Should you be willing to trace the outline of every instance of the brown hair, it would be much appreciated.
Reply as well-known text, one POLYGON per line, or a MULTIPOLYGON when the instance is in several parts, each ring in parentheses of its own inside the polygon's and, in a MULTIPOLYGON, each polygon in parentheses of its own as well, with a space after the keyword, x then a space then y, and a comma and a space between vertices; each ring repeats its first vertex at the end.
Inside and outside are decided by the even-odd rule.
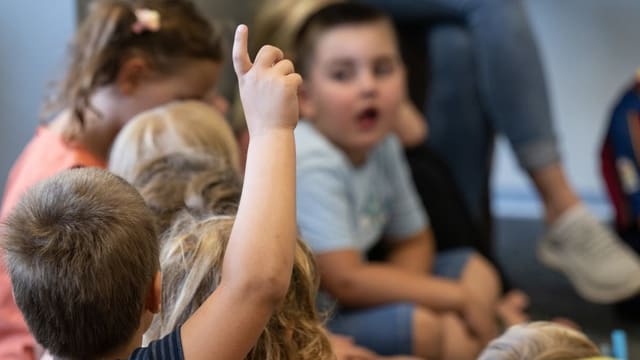
POLYGON ((395 35, 395 31, 390 20, 386 14, 376 8, 363 4, 351 2, 338 2, 323 7, 308 17, 295 34, 292 42, 293 46, 291 54, 298 72, 304 76, 308 74, 311 62, 315 55, 315 49, 320 35, 329 30, 343 25, 365 24, 379 22, 384 22, 388 24, 391 32, 395 35))
POLYGON ((195 6, 187 0, 98 0, 92 4, 88 15, 79 28, 70 48, 68 69, 65 76, 49 100, 44 112, 49 114, 69 108, 80 125, 84 125, 84 112, 91 109, 90 98, 97 88, 114 82, 123 61, 127 56, 138 55, 144 56, 157 70, 167 73, 174 71, 178 62, 190 59, 201 59, 219 62, 223 60, 222 41, 219 31, 215 31, 206 19, 201 16, 195 6), (160 25, 158 31, 134 31, 134 25, 137 21, 135 9, 150 9, 159 13, 160 25))
POLYGON ((93 358, 105 355, 127 344, 140 325, 144 302, 159 266, 157 238, 152 216, 137 191, 122 179, 103 170, 86 168, 65 171, 35 186, 26 192, 7 220, 2 237, 2 246, 6 252, 6 264, 11 277, 15 299, 37 341, 57 357, 74 358, 93 358))
MULTIPOLYGON (((161 255, 161 266, 163 273, 163 293, 162 311, 155 318, 145 337, 147 341, 155 340, 169 333, 188 319, 215 290, 221 279, 221 273, 224 255, 234 221, 234 217, 214 215, 198 218, 187 212, 182 212, 163 238, 164 244, 161 255)), ((271 318, 257 342, 245 359, 252 360, 266 359, 275 360, 298 359, 304 360, 319 359, 333 359, 333 354, 326 334, 321 325, 315 305, 315 299, 319 281, 316 271, 313 256, 305 243, 298 239, 296 249, 291 283, 284 302, 271 318)))
POLYGON ((538 360, 569 360, 586 358, 602 355, 597 347, 582 333, 564 326, 549 322, 535 322, 527 324, 513 326, 504 334, 490 343, 477 360, 517 360, 521 359, 538 360))
POLYGON ((130 181, 140 192, 149 207, 156 216, 158 229, 162 232, 169 228, 175 217, 180 211, 185 210, 199 217, 204 213, 227 214, 235 214, 241 193, 241 182, 237 173, 219 158, 207 154, 182 152, 162 156, 141 165, 134 177, 130 181))

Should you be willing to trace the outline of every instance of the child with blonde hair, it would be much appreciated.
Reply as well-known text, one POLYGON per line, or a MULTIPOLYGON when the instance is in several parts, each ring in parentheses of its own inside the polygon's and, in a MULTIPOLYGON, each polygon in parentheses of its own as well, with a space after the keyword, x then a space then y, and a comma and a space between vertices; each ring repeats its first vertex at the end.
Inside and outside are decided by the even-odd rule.
MULTIPOLYGON (((160 237, 161 249, 160 263, 163 276, 162 310, 155 318, 144 338, 148 341, 160 339, 182 325, 219 286, 225 253, 241 191, 241 183, 236 165, 238 150, 229 126, 216 111, 200 103, 191 101, 172 103, 140 114, 124 127, 118 136, 111 151, 109 168, 136 187, 155 216, 159 231, 164 234, 160 237)), ((315 306, 315 297, 319 282, 312 254, 304 242, 297 240, 291 283, 283 303, 275 312, 246 359, 333 359, 333 353, 315 306)))
MULTIPOLYGON (((5 219, 23 193, 34 184, 63 170, 78 167, 105 167, 110 147, 116 135, 123 125, 139 112, 176 99, 207 99, 214 95, 214 88, 223 59, 221 36, 198 12, 194 5, 186 0, 167 1, 163 0, 98 0, 92 5, 88 15, 77 31, 70 50, 68 68, 45 109, 53 118, 48 124, 40 126, 13 166, 9 175, 0 211, 0 219, 5 219)), ((35 343, 11 295, 10 284, 4 265, 0 264, 0 358, 30 359, 34 357, 35 343)))
POLYGON ((490 343, 477 360, 567 360, 594 359, 602 355, 597 346, 582 333, 576 330, 551 322, 534 322, 530 323, 512 326, 501 336, 490 343))
MULTIPOLYGON (((226 247, 234 220, 233 216, 200 213, 197 217, 188 211, 182 211, 161 239, 162 247, 160 262, 163 278, 162 310, 154 319, 145 337, 149 342, 167 335, 183 324, 220 285, 226 247)), ((275 311, 255 345, 245 358, 250 360, 269 359, 275 360, 296 359, 306 360, 319 359, 333 359, 333 353, 315 307, 315 297, 319 281, 312 255, 304 241, 297 240, 291 283, 283 304, 275 311)))
POLYGON ((165 337, 146 348, 136 349, 153 313, 159 311, 160 287, 158 269, 158 244, 152 218, 139 194, 123 180, 104 171, 93 169, 70 170, 30 190, 10 216, 3 241, 17 300, 37 338, 56 357, 74 358, 191 359, 243 359, 250 351, 274 312, 285 298, 291 279, 296 243, 295 206, 295 149, 293 134, 298 114, 297 91, 301 78, 276 47, 263 47, 252 64, 247 53, 247 28, 241 25, 236 32, 233 58, 251 136, 243 194, 229 238, 223 261, 219 286, 187 321, 165 337))
MULTIPOLYGON (((204 127, 191 126, 195 118, 178 116, 180 112, 166 112, 162 108, 141 114, 122 130, 113 146, 110 169, 122 175, 137 188, 155 215, 161 232, 161 270, 163 274, 162 311, 155 318, 145 337, 149 342, 165 336, 181 325, 206 299, 219 285, 226 246, 234 220, 235 206, 240 199, 241 183, 236 169, 232 168, 225 153, 217 150, 214 144, 220 140, 220 133, 215 131, 215 126, 204 127), (138 165, 130 168, 114 161, 120 157, 138 165), (152 144, 145 142, 150 134, 161 140, 152 144), (163 114, 161 125, 155 122, 157 114, 163 114), (169 138, 173 141, 161 141, 169 138)), ((304 243, 298 239, 291 283, 284 302, 273 315, 247 359, 331 359, 333 354, 315 308, 315 298, 318 280, 312 255, 304 243)), ((192 102, 178 105, 185 109, 200 105, 192 102)), ((202 117, 200 122, 214 124, 217 118, 207 119, 202 117)), ((237 151, 237 147, 227 149, 237 151)))

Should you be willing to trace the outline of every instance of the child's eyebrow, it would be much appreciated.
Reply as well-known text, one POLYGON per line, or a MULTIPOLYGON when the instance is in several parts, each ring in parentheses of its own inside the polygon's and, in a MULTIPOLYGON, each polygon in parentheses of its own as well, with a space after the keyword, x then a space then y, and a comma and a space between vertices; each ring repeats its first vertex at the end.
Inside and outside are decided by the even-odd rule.
POLYGON ((335 59, 331 59, 327 64, 329 66, 351 66, 357 62, 353 59, 347 58, 339 58, 335 59))

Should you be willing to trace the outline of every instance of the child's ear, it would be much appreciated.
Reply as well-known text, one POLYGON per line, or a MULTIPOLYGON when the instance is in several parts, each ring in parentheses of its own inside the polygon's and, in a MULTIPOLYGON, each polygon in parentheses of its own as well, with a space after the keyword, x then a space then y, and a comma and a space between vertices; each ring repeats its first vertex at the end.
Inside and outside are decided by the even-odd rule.
POLYGON ((315 107, 311 99, 309 91, 310 90, 308 86, 304 81, 303 83, 299 88, 299 99, 300 117, 308 119, 315 117, 315 107))
POLYGON ((156 272, 153 279, 151 286, 148 293, 145 306, 148 311, 155 314, 160 312, 161 306, 162 282, 162 277, 160 272, 156 272))
POLYGON ((139 56, 133 56, 124 61, 121 65, 115 81, 117 87, 120 92, 125 95, 130 95, 134 93, 137 88, 147 75, 150 69, 149 63, 143 58, 139 56))

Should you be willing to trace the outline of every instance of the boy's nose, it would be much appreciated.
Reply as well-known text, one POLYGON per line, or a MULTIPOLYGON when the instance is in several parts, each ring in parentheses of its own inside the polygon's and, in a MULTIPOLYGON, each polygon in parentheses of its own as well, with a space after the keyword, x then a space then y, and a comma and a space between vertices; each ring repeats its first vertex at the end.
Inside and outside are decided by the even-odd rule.
POLYGON ((368 72, 364 72, 360 77, 359 81, 359 85, 361 93, 365 96, 369 97, 377 95, 377 80, 373 73, 368 72))

